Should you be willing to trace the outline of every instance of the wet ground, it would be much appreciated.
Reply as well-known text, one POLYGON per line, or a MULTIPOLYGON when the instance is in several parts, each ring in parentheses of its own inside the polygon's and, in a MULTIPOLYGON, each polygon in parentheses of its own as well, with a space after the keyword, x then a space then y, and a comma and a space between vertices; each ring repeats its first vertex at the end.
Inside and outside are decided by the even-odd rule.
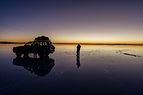
POLYGON ((84 94, 88 95, 92 94, 101 95, 142 95, 143 93, 143 46, 139 46, 117 45, 82 45, 81 50, 79 55, 76 54, 76 45, 55 45, 56 49, 55 53, 50 55, 50 58, 39 59, 33 58, 16 58, 15 54, 12 52, 12 48, 19 45, 0 45, 0 94, 3 95, 42 95, 46 94, 47 95, 77 95, 84 94))

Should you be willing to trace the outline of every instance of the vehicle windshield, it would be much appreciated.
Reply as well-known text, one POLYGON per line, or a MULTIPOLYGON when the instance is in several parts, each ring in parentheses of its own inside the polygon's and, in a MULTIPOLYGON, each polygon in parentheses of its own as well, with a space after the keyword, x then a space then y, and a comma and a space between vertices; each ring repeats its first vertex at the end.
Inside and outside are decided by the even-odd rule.
POLYGON ((32 46, 30 45, 34 42, 29 42, 24 45, 26 46, 32 46))

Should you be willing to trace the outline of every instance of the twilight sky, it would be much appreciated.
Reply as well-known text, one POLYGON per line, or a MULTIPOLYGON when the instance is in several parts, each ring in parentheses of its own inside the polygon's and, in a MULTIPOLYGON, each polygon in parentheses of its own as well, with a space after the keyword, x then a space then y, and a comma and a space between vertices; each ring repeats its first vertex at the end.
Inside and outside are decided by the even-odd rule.
POLYGON ((143 43, 143 0, 0 0, 0 41, 24 41, 33 40, 37 36, 41 35, 45 35, 49 37, 54 42, 70 42, 87 43, 143 43))

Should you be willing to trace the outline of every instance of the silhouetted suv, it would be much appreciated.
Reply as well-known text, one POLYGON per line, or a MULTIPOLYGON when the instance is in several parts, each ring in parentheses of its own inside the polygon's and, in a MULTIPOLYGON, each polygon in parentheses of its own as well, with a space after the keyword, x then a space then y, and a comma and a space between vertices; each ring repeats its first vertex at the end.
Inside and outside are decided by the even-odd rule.
POLYGON ((14 47, 13 50, 13 52, 18 56, 16 57, 21 57, 23 54, 24 57, 28 56, 29 53, 33 53, 35 57, 36 56, 39 55, 39 57, 42 57, 50 55, 49 54, 54 52, 55 50, 55 48, 51 41, 50 41, 48 37, 42 36, 35 38, 35 40, 27 43, 23 46, 14 47))

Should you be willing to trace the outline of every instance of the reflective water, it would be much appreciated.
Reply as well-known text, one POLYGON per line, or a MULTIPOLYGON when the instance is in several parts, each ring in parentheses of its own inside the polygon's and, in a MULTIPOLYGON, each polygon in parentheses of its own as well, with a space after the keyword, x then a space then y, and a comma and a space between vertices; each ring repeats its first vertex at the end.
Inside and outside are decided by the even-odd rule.
POLYGON ((142 95, 143 93, 143 46, 111 45, 82 45, 80 55, 76 55, 76 45, 55 45, 56 49, 55 53, 51 55, 49 59, 48 58, 44 59, 26 58, 16 58, 15 54, 12 52, 12 48, 18 45, 0 45, 0 95, 10 95, 8 94, 15 95, 45 95, 43 94, 50 95, 77 95, 84 94, 88 95, 92 94, 103 95, 142 95))

